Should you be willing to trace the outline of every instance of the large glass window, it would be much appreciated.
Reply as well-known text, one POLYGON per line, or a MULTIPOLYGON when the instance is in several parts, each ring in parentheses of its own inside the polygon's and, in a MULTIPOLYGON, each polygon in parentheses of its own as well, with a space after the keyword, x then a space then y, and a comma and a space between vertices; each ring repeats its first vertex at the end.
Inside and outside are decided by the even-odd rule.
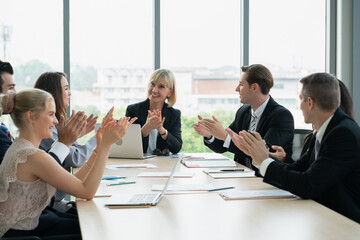
MULTIPOLYGON (((17 91, 28 88, 32 88, 36 80, 40 74, 46 71, 63 70, 63 31, 62 0, 55 0, 51 1, 43 0, 15 0, 11 1, 5 0, 0 0, 0 38, 0 60, 10 62, 14 69, 14 79, 17 91)), ((17 132, 12 123, 10 116, 6 115, 1 117, 1 121, 5 122, 9 126, 12 133, 16 136, 17 132)))
POLYGON ((239 107, 239 96, 235 91, 240 75, 240 1, 236 0, 221 1, 217 0, 181 0, 177 1, 161 1, 161 67, 171 69, 174 73, 177 80, 178 100, 174 107, 182 111, 183 148, 188 152, 201 152, 208 149, 202 145, 193 142, 202 143, 202 138, 198 136, 192 128, 192 124, 197 121, 197 113, 207 117, 214 115, 219 118, 225 127, 234 119, 235 112, 239 107))
POLYGON ((104 114, 112 105, 118 110, 114 116, 123 115, 125 109, 128 104, 137 102, 145 99, 148 80, 152 71, 153 61, 152 18, 153 14, 152 1, 144 0, 130 1, 120 0, 93 1, 81 0, 70 1, 70 47, 71 69, 71 102, 72 108, 86 110, 87 113, 104 114))
POLYGON ((250 17, 249 22, 249 64, 260 63, 266 66, 272 71, 275 81, 275 85, 270 94, 281 104, 288 108, 293 114, 295 121, 295 128, 311 128, 311 126, 304 124, 302 113, 298 106, 299 83, 299 79, 309 74, 316 72, 325 72, 325 1, 321 0, 274 0, 270 1, 266 0, 251 0, 249 13, 250 17))

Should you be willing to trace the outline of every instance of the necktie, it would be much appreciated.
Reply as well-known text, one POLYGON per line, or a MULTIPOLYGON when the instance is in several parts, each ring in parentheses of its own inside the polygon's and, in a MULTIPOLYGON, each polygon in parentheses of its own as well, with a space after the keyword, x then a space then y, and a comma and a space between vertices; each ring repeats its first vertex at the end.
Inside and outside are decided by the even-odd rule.
POLYGON ((251 119, 250 126, 250 131, 252 132, 256 131, 256 124, 257 116, 254 114, 253 114, 251 119))
POLYGON ((320 146, 320 144, 318 140, 319 139, 316 139, 315 144, 315 161, 317 158, 320 146))

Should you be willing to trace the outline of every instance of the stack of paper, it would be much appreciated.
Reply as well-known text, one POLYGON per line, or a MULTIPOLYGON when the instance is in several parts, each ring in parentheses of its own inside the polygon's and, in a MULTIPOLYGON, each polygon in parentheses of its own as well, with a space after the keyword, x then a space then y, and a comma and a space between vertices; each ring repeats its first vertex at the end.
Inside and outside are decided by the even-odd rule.
POLYGON ((247 169, 235 168, 237 169, 221 169, 213 170, 209 169, 203 170, 203 171, 215 179, 226 178, 242 178, 255 177, 255 173, 253 170, 247 169))
POLYGON ((186 166, 190 168, 197 168, 218 167, 235 167, 236 163, 228 158, 218 153, 192 153, 188 154, 184 159, 183 157, 182 163, 186 166))
POLYGON ((284 190, 279 189, 275 189, 273 190, 254 190, 234 191, 228 191, 220 192, 219 194, 226 200, 248 199, 269 199, 275 198, 273 199, 282 198, 295 198, 296 196, 289 192, 284 190))
POLYGON ((118 170, 122 168, 158 168, 156 165, 152 164, 120 164, 118 165, 107 165, 106 168, 110 170, 118 170))
MULTIPOLYGON (((137 175, 139 177, 169 177, 171 173, 172 172, 144 172, 137 175)), ((173 176, 175 178, 191 178, 193 177, 195 173, 193 172, 175 172, 173 176)))
MULTIPOLYGON (((213 189, 213 184, 175 184, 173 185, 168 185, 167 191, 208 191, 211 189, 213 189)), ((152 191, 162 191, 164 187, 164 185, 160 185, 156 184, 154 185, 152 185, 152 191)))

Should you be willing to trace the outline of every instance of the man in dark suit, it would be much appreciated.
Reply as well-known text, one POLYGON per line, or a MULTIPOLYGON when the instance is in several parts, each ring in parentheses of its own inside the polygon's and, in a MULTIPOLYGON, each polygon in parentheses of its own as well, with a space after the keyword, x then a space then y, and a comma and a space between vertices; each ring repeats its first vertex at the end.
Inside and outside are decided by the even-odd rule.
MULTIPOLYGON (((347 115, 339 108, 340 101, 339 81, 332 75, 325 73, 316 73, 299 80, 303 86, 300 94, 301 108, 306 123, 312 123, 316 134, 312 137, 309 148, 297 161, 289 165, 280 163, 272 160, 267 149, 263 147, 262 140, 258 133, 250 134, 243 132, 238 135, 227 129, 232 139, 238 147, 251 156, 254 163, 260 167, 260 172, 264 177, 264 181, 278 187, 289 191, 303 198, 310 198, 360 223, 360 129, 356 122, 347 115)), ((284 154, 280 147, 274 155, 284 154)))
MULTIPOLYGON (((239 108, 236 114, 235 119, 230 125, 229 128, 236 132, 243 130, 258 131, 265 140, 268 147, 275 145, 283 146, 288 156, 292 155, 292 144, 294 133, 294 121, 291 113, 287 109, 275 102, 273 98, 268 94, 273 85, 273 77, 270 71, 265 66, 258 64, 242 67, 243 74, 236 90, 240 96, 240 100, 244 105, 239 108)), ((198 115, 200 121, 194 125, 194 129, 199 135, 203 136, 205 145, 214 151, 221 153, 228 151, 235 153, 234 160, 241 164, 253 169, 257 172, 258 171, 251 163, 250 157, 236 147, 230 137, 217 119, 213 115, 213 119, 204 119, 198 115)), ((284 162, 291 162, 291 158, 289 157, 284 162)))

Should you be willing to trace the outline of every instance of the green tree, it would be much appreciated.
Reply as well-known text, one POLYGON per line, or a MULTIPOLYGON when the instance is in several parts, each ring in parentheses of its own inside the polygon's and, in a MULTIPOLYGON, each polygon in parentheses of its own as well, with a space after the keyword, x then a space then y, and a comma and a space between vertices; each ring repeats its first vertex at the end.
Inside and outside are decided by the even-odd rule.
POLYGON ((16 85, 22 86, 26 88, 31 88, 34 86, 35 82, 40 75, 45 72, 51 71, 55 71, 50 67, 50 65, 44 63, 39 60, 32 60, 24 64, 18 66, 14 68, 14 81, 18 84, 16 85))
POLYGON ((97 82, 97 70, 92 66, 81 66, 77 64, 76 64, 72 66, 71 73, 71 88, 75 90, 86 90, 91 91, 93 88, 93 84, 97 82))
MULTIPOLYGON (((212 150, 207 147, 203 144, 203 137, 197 134, 193 128, 194 123, 199 122, 197 117, 182 116, 182 137, 183 143, 182 150, 188 153, 201 152, 212 152, 212 150)), ((217 110, 212 112, 206 113, 200 113, 201 116, 205 118, 210 118, 214 115, 221 123, 224 128, 228 126, 234 120, 235 113, 231 111, 217 110)), ((223 154, 231 159, 233 158, 233 153, 227 152, 223 154)))

